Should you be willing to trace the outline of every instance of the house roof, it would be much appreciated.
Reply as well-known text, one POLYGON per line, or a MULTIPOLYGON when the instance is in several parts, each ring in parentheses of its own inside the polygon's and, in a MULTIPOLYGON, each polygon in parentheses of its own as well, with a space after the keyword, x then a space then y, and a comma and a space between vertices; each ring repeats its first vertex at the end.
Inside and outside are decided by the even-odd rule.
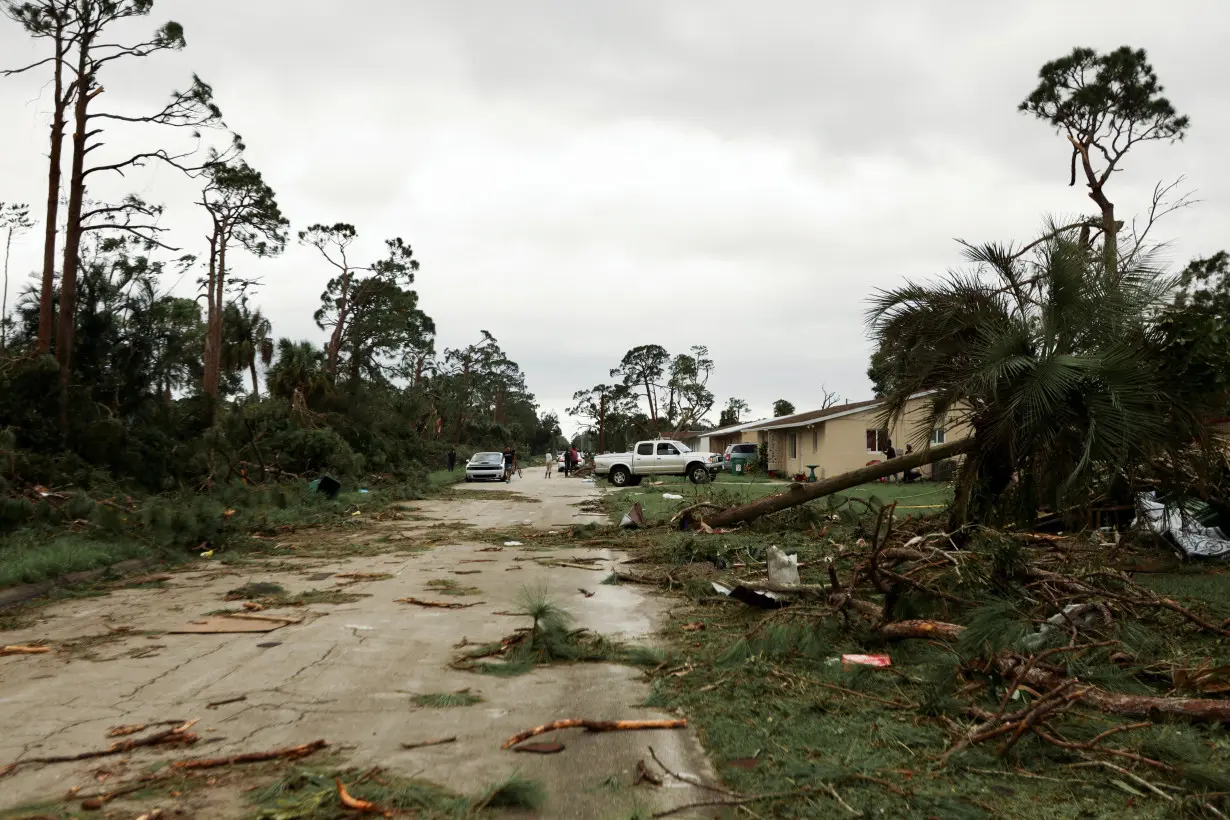
POLYGON ((767 421, 765 418, 760 420, 752 421, 710 430, 704 432, 700 435, 706 435, 712 437, 726 435, 753 428, 767 421))
POLYGON ((772 430, 796 427, 843 416, 867 410, 882 405, 883 399, 873 399, 863 401, 837 405, 824 409, 795 414, 768 420, 757 424, 753 429, 760 430, 772 430))

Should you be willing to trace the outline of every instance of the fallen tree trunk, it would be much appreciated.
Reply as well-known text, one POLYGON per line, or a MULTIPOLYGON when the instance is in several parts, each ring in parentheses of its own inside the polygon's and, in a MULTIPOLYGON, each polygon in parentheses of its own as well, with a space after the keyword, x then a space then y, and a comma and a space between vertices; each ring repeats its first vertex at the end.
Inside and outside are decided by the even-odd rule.
POLYGON ((974 448, 975 442, 973 438, 963 440, 925 449, 913 454, 889 460, 808 484, 795 484, 786 492, 768 496, 751 503, 719 512, 705 520, 712 527, 723 527, 751 520, 792 507, 881 478, 966 453, 974 448))

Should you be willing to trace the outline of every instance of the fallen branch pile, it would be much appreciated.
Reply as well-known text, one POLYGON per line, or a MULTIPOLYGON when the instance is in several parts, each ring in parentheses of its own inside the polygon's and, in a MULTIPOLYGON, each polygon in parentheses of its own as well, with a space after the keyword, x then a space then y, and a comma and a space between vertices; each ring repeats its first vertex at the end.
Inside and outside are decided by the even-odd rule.
MULTIPOLYGON (((797 658, 801 640, 825 630, 819 646, 876 636, 869 643, 919 641, 950 647, 953 678, 939 712, 933 700, 919 720, 942 726, 951 742, 935 759, 942 764, 970 747, 992 748, 997 756, 1011 758, 1028 739, 1030 746, 1021 759, 1033 759, 1040 744, 1066 765, 1103 767, 1152 792, 1155 788, 1142 776, 1158 772, 1199 791, 1214 788, 1191 768, 1202 763, 1187 752, 1170 761, 1149 738, 1167 736, 1162 724, 1230 725, 1230 667, 1217 659, 1230 629, 1222 614, 1154 590, 1129 575, 1132 547, 1064 537, 978 530, 960 551, 945 531, 926 532, 927 522, 897 520, 893 506, 871 505, 873 516, 859 523, 857 545, 829 539, 816 547, 819 556, 800 551, 801 582, 789 586, 747 576, 763 565, 754 554, 726 570, 741 577, 716 577, 715 589, 767 612, 745 637, 750 651, 797 658), (773 600, 739 595, 740 589, 774 592, 773 600)), ((617 579, 637 583, 669 583, 694 552, 660 546, 626 562, 657 564, 634 573, 617 571, 617 579)), ((921 708, 895 695, 890 699, 811 679, 783 685, 818 686, 898 710, 921 708)), ((1161 794, 1183 794, 1183 788, 1163 783, 1161 794)), ((793 681, 790 673, 770 664, 771 673, 793 681)), ((729 674, 700 690, 718 688, 729 674)), ((927 660, 942 671, 950 662, 927 660)))

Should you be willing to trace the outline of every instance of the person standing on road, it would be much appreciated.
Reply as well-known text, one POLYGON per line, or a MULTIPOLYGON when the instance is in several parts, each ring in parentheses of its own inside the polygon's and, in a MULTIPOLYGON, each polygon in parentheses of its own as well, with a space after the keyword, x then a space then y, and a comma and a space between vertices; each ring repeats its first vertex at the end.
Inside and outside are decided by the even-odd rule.
POLYGON ((555 457, 552 451, 549 450, 546 455, 545 460, 545 477, 550 480, 555 461, 555 457))
POLYGON ((581 461, 580 454, 575 446, 572 446, 570 452, 571 454, 572 470, 575 471, 579 468, 581 461))
POLYGON ((515 462, 515 454, 512 446, 506 446, 503 453, 504 461, 504 481, 510 484, 515 462))
POLYGON ((455 467, 457 455, 456 454, 455 449, 450 447, 449 451, 447 453, 447 468, 449 472, 453 472, 455 467))
POLYGON ((570 448, 565 450, 563 456, 564 462, 564 466, 563 468, 565 477, 569 477, 572 469, 572 453, 570 448))

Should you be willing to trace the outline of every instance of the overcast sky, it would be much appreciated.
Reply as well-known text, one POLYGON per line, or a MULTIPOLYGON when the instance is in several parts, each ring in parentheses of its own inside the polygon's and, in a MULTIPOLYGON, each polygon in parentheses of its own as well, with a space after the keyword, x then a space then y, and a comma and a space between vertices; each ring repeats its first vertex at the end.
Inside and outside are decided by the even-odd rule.
MULTIPOLYGON (((575 390, 602 382, 630 346, 656 342, 675 352, 706 343, 718 367, 711 384, 720 401, 741 396, 762 416, 779 397, 808 410, 820 400, 822 384, 853 401, 869 397, 863 299, 870 290, 941 272, 960 261, 954 239, 1028 240, 1046 213, 1069 215, 1091 209, 1081 188, 1067 188, 1067 144, 1044 125, 1016 112, 1042 63, 1080 45, 1146 47, 1172 102, 1193 120, 1189 138, 1179 145, 1149 144, 1135 150, 1108 191, 1122 217, 1141 211, 1155 182, 1184 175, 1203 203, 1169 217, 1158 229, 1176 264, 1230 245, 1230 166, 1223 147, 1229 130, 1230 20, 1223 0, 1121 0, 993 2, 982 0, 888 0, 850 5, 794 0, 428 1, 424 0, 157 0, 152 17, 133 25, 134 35, 170 18, 184 24, 188 48, 110 71, 103 81, 108 111, 150 110, 194 72, 213 85, 228 125, 242 135, 296 230, 310 223, 346 221, 359 228, 363 256, 375 258, 385 237, 400 235, 415 247, 422 307, 437 321, 440 348, 469 344, 486 328, 522 367, 543 408, 563 410, 575 390)), ((46 73, 0 80, 0 201, 45 202, 46 73)), ((307 249, 292 245, 279 260, 235 260, 235 274, 264 278, 258 301, 281 337, 322 339, 311 318, 330 270, 307 249)), ((134 191, 166 204, 173 245, 204 252, 205 215, 192 204, 194 189, 164 168, 109 181, 93 191, 99 197, 134 191)), ((15 66, 45 54, 13 24, 0 19, 0 65, 15 66)), ((21 279, 39 265, 41 242, 32 234, 14 247, 13 277, 21 279)), ((149 130, 112 134, 106 152, 161 143, 149 130)))

